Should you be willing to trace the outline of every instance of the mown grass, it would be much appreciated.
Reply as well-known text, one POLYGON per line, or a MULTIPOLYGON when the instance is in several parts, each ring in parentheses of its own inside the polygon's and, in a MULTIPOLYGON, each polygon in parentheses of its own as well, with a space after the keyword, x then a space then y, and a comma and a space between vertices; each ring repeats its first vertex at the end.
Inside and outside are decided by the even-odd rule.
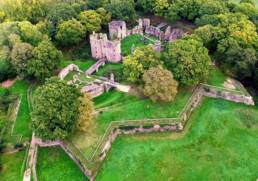
POLYGON ((122 68, 123 68, 123 64, 121 63, 117 64, 107 63, 107 64, 101 67, 100 67, 98 71, 94 73, 94 75, 101 76, 106 76, 110 74, 110 73, 114 73, 118 71, 121 72, 122 68))
MULTIPOLYGON (((28 83, 23 80, 17 80, 12 87, 8 88, 8 89, 12 95, 20 95, 21 100, 20 107, 14 127, 13 134, 16 135, 21 135, 23 136, 23 140, 27 140, 30 139, 32 133, 31 126, 31 122, 30 113, 28 105, 27 96, 27 91, 29 87, 29 83, 28 83)), ((0 94, 3 94, 6 90, 5 88, 0 88, 0 94)))
POLYGON ((127 36, 127 37, 123 39, 121 45, 122 55, 126 56, 131 54, 132 48, 133 45, 135 48, 144 46, 145 45, 146 45, 143 40, 143 36, 139 34, 135 34, 133 35, 127 36))
POLYGON ((69 65, 71 64, 75 64, 83 71, 85 71, 91 66, 95 63, 96 63, 96 61, 91 59, 89 59, 84 61, 78 60, 62 60, 60 66, 60 68, 64 68, 69 65))
POLYGON ((180 112, 183 108, 190 97, 192 92, 184 90, 180 90, 174 101, 173 101, 169 103, 155 103, 153 102, 149 99, 142 99, 124 94, 124 99, 128 100, 124 102, 120 102, 123 104, 121 105, 103 113, 98 116, 97 121, 102 124, 107 123, 114 121, 132 120, 136 119, 155 118, 166 118, 177 117, 180 112))
POLYGON ((0 157, 0 161, 2 165, 2 169, 0 169, 0 180, 5 181, 13 181, 22 180, 23 176, 23 169, 22 169, 26 152, 25 150, 23 151, 22 151, 10 154, 1 154, 0 157))
POLYGON ((133 97, 129 97, 125 96, 125 94, 121 92, 117 91, 108 91, 110 92, 106 92, 100 96, 97 97, 93 99, 95 109, 96 109, 100 108, 114 105, 118 104, 125 103, 125 100, 126 102, 127 98, 129 98, 129 99, 133 97))
POLYGON ((227 78, 222 72, 222 71, 215 67, 211 67, 210 72, 209 78, 207 82, 207 84, 220 87, 224 87, 224 85, 223 85, 227 78))
POLYGON ((88 180, 80 170, 79 168, 60 147, 50 147, 48 148, 39 148, 37 166, 37 172, 38 180, 41 181, 51 181, 55 180, 64 181, 79 181, 88 180))
POLYGON ((187 180, 234 180, 244 181, 255 180, 258 178, 258 119, 254 119, 258 116, 258 111, 257 107, 251 107, 222 100, 205 98, 201 106, 192 115, 188 123, 191 126, 185 136, 178 133, 156 134, 132 136, 120 136, 114 144, 108 157, 98 175, 96 180, 102 181, 109 180, 115 181, 120 180, 178 180, 182 181, 187 180), (253 119, 251 128, 245 122, 250 118, 253 119))
POLYGON ((153 103, 148 99, 141 99, 134 96, 127 95, 120 92, 120 93, 113 91, 106 93, 101 96, 94 99, 95 108, 101 108, 110 106, 114 105, 115 106, 100 114, 95 118, 95 125, 86 132, 76 132, 70 140, 83 152, 86 158, 90 158, 95 150, 98 143, 105 132, 109 124, 113 121, 138 120, 150 118, 176 118, 179 114, 189 99, 191 95, 191 91, 186 91, 180 90, 176 98, 173 102, 164 104, 153 103))

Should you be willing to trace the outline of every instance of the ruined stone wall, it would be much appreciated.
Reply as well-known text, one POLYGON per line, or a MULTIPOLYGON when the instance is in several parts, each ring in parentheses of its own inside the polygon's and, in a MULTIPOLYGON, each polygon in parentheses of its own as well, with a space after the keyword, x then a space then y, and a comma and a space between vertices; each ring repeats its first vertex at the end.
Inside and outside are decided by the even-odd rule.
POLYGON ((116 63, 120 62, 122 58, 121 55, 121 45, 120 41, 111 41, 107 39, 107 35, 106 34, 98 33, 99 34, 94 34, 90 35, 90 41, 91 47, 92 57, 96 59, 101 59, 106 58, 108 62, 116 63))
POLYGON ((229 91, 223 90, 223 91, 215 89, 215 88, 208 87, 204 87, 203 90, 204 90, 203 94, 208 97, 217 98, 219 98, 227 100, 238 103, 243 103, 249 105, 254 105, 254 102, 252 97, 250 96, 237 94, 229 91))
POLYGON ((80 92, 83 93, 89 93, 93 98, 101 95, 105 92, 105 85, 103 84, 98 84, 100 85, 96 84, 89 84, 91 85, 87 85, 83 87, 82 88, 80 92))
POLYGON ((91 36, 90 34, 90 41, 92 57, 96 59, 100 59, 105 58, 105 44, 107 40, 107 35, 105 34, 100 33, 96 34, 94 32, 91 36))
POLYGON ((118 63, 120 62, 122 58, 121 53, 121 42, 119 41, 108 41, 108 39, 105 43, 105 56, 107 60, 108 61, 114 63, 118 63))
POLYGON ((122 40, 123 39, 127 36, 127 32, 125 31, 127 31, 126 24, 124 21, 113 21, 109 23, 109 36, 111 40, 116 39, 122 40))
POLYGON ((146 28, 145 33, 159 38, 162 36, 162 32, 159 28, 152 26, 150 26, 146 28))
POLYGON ((79 67, 78 66, 74 64, 71 64, 69 65, 62 70, 59 74, 58 76, 62 81, 70 72, 75 71, 80 71, 79 67))
POLYGON ((173 29, 172 30, 171 26, 168 26, 165 31, 164 35, 163 40, 168 41, 173 41, 182 37, 184 33, 184 31, 180 29, 177 28, 173 29))

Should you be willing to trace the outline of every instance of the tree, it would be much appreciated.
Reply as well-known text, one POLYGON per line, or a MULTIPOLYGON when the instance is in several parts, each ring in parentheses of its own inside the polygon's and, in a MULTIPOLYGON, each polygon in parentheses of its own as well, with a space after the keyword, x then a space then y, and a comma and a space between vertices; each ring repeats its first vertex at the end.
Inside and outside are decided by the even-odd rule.
POLYGON ((70 4, 66 3, 57 3, 53 5, 52 5, 47 12, 47 14, 46 18, 53 23, 54 27, 55 26, 61 22, 64 21, 66 21, 75 17, 76 17, 77 13, 76 12, 70 4))
POLYGON ((93 10, 103 7, 109 3, 109 0, 88 0, 88 1, 87 5, 89 9, 93 9, 93 10))
POLYGON ((65 46, 73 44, 76 44, 80 42, 85 35, 85 31, 86 33, 84 26, 78 21, 74 19, 66 21, 65 21, 61 23, 58 25, 56 38, 60 43, 61 44, 65 46))
MULTIPOLYGON (((218 59, 221 65, 225 72, 229 73, 228 74, 241 80, 247 77, 251 77, 258 59, 258 53, 257 55, 258 48, 251 45, 251 42, 247 42, 243 40, 246 38, 242 36, 244 35, 239 35, 236 37, 230 36, 220 41, 218 46, 217 53, 220 55, 218 59)), ((258 43, 258 38, 252 43, 258 43)))
POLYGON ((239 79, 243 79, 251 76, 254 69, 254 65, 255 65, 257 61, 258 41, 258 36, 255 25, 247 19, 247 17, 240 13, 230 13, 222 15, 218 15, 220 20, 219 27, 224 32, 224 36, 222 36, 218 42, 218 47, 216 52, 216 56, 218 61, 224 70, 226 72, 230 75, 239 79))
POLYGON ((42 33, 38 30, 36 26, 31 24, 30 22, 26 21, 21 21, 23 22, 19 22, 18 24, 20 32, 20 36, 22 40, 23 41, 29 43, 34 46, 37 46, 40 41, 44 38, 42 33))
POLYGON ((128 81, 135 82, 141 82, 141 79, 144 72, 144 70, 148 70, 149 68, 157 66, 162 64, 161 60, 160 59, 160 54, 154 50, 151 46, 143 46, 145 47, 137 48, 136 48, 132 55, 127 56, 123 62, 124 70, 124 74, 128 81))
POLYGON ((0 23, 4 22, 5 16, 6 16, 4 12, 2 11, 0 11, 0 23))
POLYGON ((169 43, 167 49, 165 53, 165 63, 167 67, 173 74, 176 80, 178 80, 181 84, 189 86, 193 86, 196 85, 201 82, 206 80, 208 77, 209 71, 209 67, 211 63, 211 60, 208 54, 208 50, 204 47, 203 48, 203 44, 199 41, 191 39, 187 39, 187 40, 182 39, 174 42, 169 43))
POLYGON ((101 19, 102 25, 108 25, 109 21, 110 22, 112 15, 112 14, 103 8, 99 8, 95 11, 100 15, 101 19))
POLYGON ((10 55, 10 50, 7 46, 3 46, 0 50, 0 82, 1 82, 10 78, 14 78, 16 75, 16 73, 12 65, 11 66, 10 55))
POLYGON ((9 42, 9 38, 8 38, 10 34, 19 34, 19 29, 16 22, 5 22, 0 24, 0 46, 4 46, 5 45, 7 46, 9 42))
POLYGON ((179 19, 185 19, 193 21, 197 18, 199 18, 204 15, 211 15, 225 13, 229 12, 229 10, 225 1, 221 0, 175 0, 171 5, 169 8, 167 18, 171 21, 175 21, 179 19))
POLYGON ((28 62, 31 60, 32 56, 33 47, 30 44, 26 43, 16 43, 13 48, 11 54, 11 62, 17 73, 19 75, 22 77, 26 77, 28 74, 28 62))
POLYGON ((238 4, 234 9, 234 12, 242 13, 242 14, 246 15, 249 19, 250 20, 256 25, 258 31, 258 10, 255 6, 255 5, 249 2, 246 3, 242 3, 238 4))
POLYGON ((55 32, 56 31, 54 26, 51 22, 51 21, 44 19, 46 20, 40 21, 36 24, 36 27, 38 30, 39 31, 43 34, 45 34, 52 38, 53 36, 54 38, 55 32))
POLYGON ((33 58, 31 60, 28 65, 28 69, 29 73, 37 79, 41 81, 45 81, 44 80, 52 75, 54 71, 58 66, 60 62, 61 56, 62 55, 60 51, 58 51, 52 43, 48 40, 44 40, 36 47, 35 47, 32 53, 33 54, 33 58))
POLYGON ((88 32, 92 33, 93 32, 97 32, 101 30, 101 25, 102 21, 100 16, 96 11, 92 10, 87 10, 89 11, 84 11, 80 13, 79 18, 79 19, 84 26, 88 32))
POLYGON ((76 126, 76 122, 78 118, 79 111, 79 102, 78 97, 79 99, 80 94, 79 90, 73 85, 69 85, 64 81, 59 80, 59 79, 54 77, 47 80, 45 84, 37 89, 35 94, 34 101, 34 107, 32 123, 33 130, 35 131, 36 135, 44 139, 52 139, 50 140, 59 139, 64 139, 68 137, 73 131, 76 126))
POLYGON ((165 14, 165 10, 166 12, 169 6, 168 0, 155 0, 155 8, 154 6, 155 15, 162 16, 165 14))
POLYGON ((134 22, 136 18, 136 13, 134 5, 134 1, 130 0, 116 0, 118 1, 113 1, 106 6, 105 9, 112 13, 112 18, 115 19, 119 20, 123 20, 127 22, 134 22))
POLYGON ((156 67, 153 67, 146 71, 145 71, 143 75, 144 87, 143 91, 145 96, 150 97, 150 98, 153 102, 157 102, 159 101, 164 102, 168 102, 173 101, 177 93, 177 89, 178 85, 177 81, 175 81, 171 72, 165 69, 160 66, 156 67))
POLYGON ((143 9, 144 12, 147 13, 153 13, 153 12, 155 5, 155 0, 138 0, 137 2, 137 6, 138 6, 143 9))
POLYGON ((240 3, 247 3, 251 4, 255 6, 255 4, 253 0, 240 0, 240 3))
POLYGON ((89 128, 94 124, 93 121, 93 112, 94 108, 91 96, 91 95, 86 93, 84 94, 79 99, 79 117, 77 123, 77 130, 78 128, 81 132, 82 131, 86 132, 88 128, 89 128))

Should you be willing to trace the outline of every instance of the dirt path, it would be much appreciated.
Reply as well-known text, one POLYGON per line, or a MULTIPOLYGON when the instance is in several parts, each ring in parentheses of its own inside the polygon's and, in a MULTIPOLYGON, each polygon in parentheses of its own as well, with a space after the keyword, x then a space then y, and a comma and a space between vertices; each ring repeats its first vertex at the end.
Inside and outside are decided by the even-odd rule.
POLYGON ((1 87, 5 88, 9 88, 10 87, 14 84, 17 79, 17 78, 13 79, 9 79, 5 81, 0 84, 1 86, 1 87))

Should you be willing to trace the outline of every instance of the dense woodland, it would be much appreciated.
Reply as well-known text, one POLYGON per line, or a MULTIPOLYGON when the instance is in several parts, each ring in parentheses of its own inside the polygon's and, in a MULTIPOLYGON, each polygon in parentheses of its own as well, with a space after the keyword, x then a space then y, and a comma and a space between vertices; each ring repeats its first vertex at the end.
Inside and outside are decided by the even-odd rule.
MULTIPOLYGON (((226 74, 252 86, 257 88, 258 70, 258 10, 252 0, 242 0, 237 4, 227 0, 133 0, 35 0, 6 0, 0 2, 0 82, 18 76, 26 80, 36 82, 42 85, 36 92, 35 108, 34 115, 36 119, 32 125, 37 134, 45 138, 65 138, 74 129, 79 116, 81 120, 77 125, 82 128, 83 119, 88 125, 89 114, 79 115, 79 107, 92 104, 88 97, 83 101, 79 92, 76 88, 55 78, 47 79, 57 74, 60 69, 60 61, 67 55, 66 51, 72 49, 77 50, 72 52, 79 60, 90 56, 86 49, 88 45, 88 36, 93 32, 106 31, 108 23, 112 20, 124 20, 130 25, 136 24, 137 19, 146 15, 158 16, 163 18, 171 24, 181 20, 197 27, 193 32, 176 41, 167 43, 164 52, 158 53, 148 46, 136 49, 132 54, 127 56, 123 63, 123 69, 118 73, 122 80, 140 87, 143 94, 156 102, 169 102, 174 100, 179 87, 185 86, 192 87, 207 80, 209 76, 209 67, 213 63, 220 67, 226 74), (50 127, 54 121, 57 128, 50 127), (54 113, 61 109, 60 115, 54 113), (63 97, 64 101, 60 102, 59 97, 63 97), (45 122, 43 128, 41 122, 45 122), (158 79, 155 75, 159 75, 158 79)), ((88 105, 88 110, 92 113, 92 108, 88 105)))

